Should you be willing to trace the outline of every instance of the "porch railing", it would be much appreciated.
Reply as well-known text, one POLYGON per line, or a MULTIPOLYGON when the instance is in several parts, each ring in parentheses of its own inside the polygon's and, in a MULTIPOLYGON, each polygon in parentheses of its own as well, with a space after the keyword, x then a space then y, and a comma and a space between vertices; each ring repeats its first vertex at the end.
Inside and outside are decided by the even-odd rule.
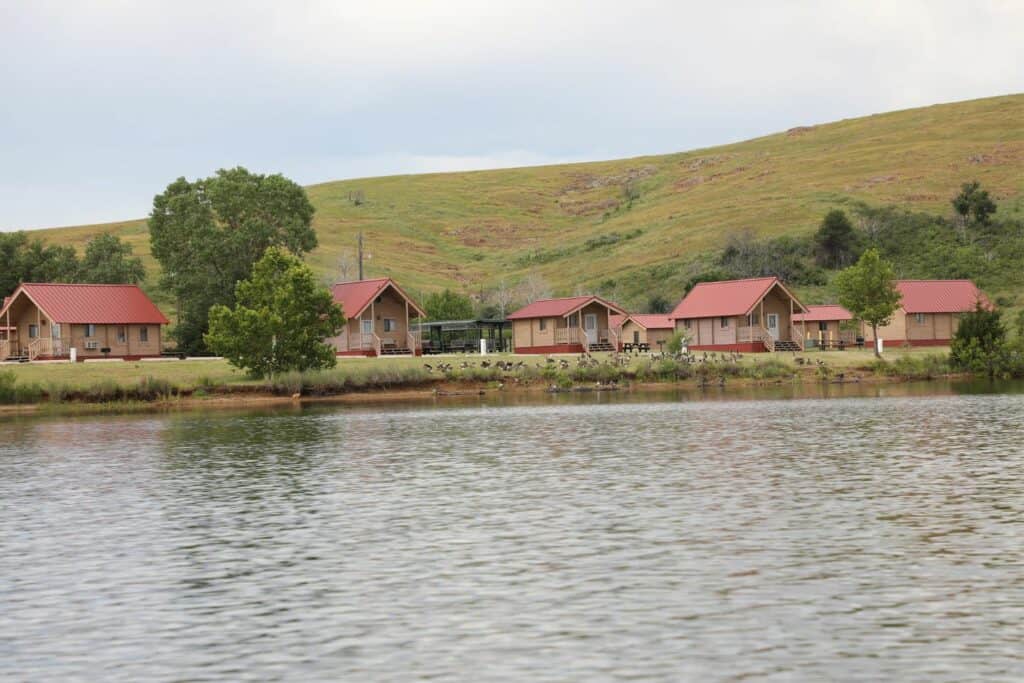
POLYGON ((774 351, 774 345, 775 339, 766 329, 759 325, 752 325, 750 326, 740 326, 737 330, 737 343, 762 343, 768 351, 774 351))
POLYGON ((614 329, 610 328, 602 331, 601 339, 607 339, 608 344, 612 346, 613 349, 617 351, 619 348, 619 333, 614 329))
POLYGON ((407 331, 407 347, 411 353, 415 354, 420 348, 420 340, 418 336, 411 331, 407 331))
POLYGON ((582 332, 579 328, 573 327, 568 327, 564 328, 556 328, 554 331, 554 340, 555 344, 577 344, 582 343, 582 332))
POLYGON ((45 338, 38 338, 31 341, 28 348, 29 354, 29 360, 35 360, 42 356, 52 356, 53 345, 51 339, 45 338))
POLYGON ((0 361, 6 360, 10 355, 10 342, 7 340, 0 340, 0 361))

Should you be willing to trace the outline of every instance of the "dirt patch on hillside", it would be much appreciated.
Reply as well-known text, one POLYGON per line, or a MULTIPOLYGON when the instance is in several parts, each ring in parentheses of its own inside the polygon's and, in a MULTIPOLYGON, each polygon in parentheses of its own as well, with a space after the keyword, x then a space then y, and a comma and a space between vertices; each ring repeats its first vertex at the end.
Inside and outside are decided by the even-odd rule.
POLYGON ((792 137, 805 135, 814 131, 817 129, 817 126, 798 126, 787 130, 786 133, 787 137, 792 137))
POLYGON ((600 214, 617 210, 620 205, 619 200, 610 198, 601 200, 595 199, 594 200, 583 198, 562 198, 558 200, 559 208, 568 215, 575 216, 583 216, 600 214))
POLYGON ((471 247, 508 248, 521 246, 523 242, 545 233, 546 227, 539 223, 518 223, 496 220, 485 220, 465 225, 454 226, 444 230, 443 235, 457 240, 463 245, 471 247))
POLYGON ((623 173, 608 175, 601 175, 586 173, 574 173, 569 176, 572 180, 569 185, 564 186, 560 191, 562 195, 573 192, 585 192, 608 187, 625 185, 627 183, 651 176, 657 173, 657 167, 652 165, 631 168, 623 173))

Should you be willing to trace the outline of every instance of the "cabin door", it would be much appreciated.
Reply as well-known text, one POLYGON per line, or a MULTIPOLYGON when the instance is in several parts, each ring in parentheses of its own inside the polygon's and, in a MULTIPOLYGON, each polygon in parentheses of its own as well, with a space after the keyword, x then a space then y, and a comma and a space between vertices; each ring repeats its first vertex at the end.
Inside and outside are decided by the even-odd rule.
POLYGON ((587 339, 588 344, 596 344, 598 340, 597 315, 593 313, 588 313, 584 315, 584 329, 587 339))
POLYGON ((766 316, 766 325, 768 334, 776 341, 779 339, 779 315, 775 313, 768 313, 766 316))

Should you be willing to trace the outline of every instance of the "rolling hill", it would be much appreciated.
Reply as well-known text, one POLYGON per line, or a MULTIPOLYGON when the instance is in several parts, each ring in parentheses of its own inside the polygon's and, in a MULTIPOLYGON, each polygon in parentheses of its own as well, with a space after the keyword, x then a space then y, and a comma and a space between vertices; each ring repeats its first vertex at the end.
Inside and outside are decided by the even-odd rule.
MULTIPOLYGON (((732 232, 749 229, 761 235, 809 234, 828 210, 857 200, 948 214, 949 200, 963 182, 977 178, 996 198, 1004 212, 1024 215, 1024 95, 1012 95, 892 112, 819 125, 798 126, 784 132, 739 143, 679 153, 599 162, 470 172, 396 176, 328 182, 306 188, 317 210, 315 224, 321 245, 307 259, 326 280, 336 274, 339 257, 353 251, 359 230, 365 235, 369 275, 394 275, 414 293, 448 286, 472 295, 504 279, 510 285, 535 272, 557 293, 571 293, 580 288, 599 289, 630 304, 651 290, 662 290, 670 300, 732 232)), ((129 241, 150 267, 149 290, 166 303, 157 288, 158 270, 150 257, 144 220, 52 229, 32 233, 50 242, 81 245, 93 234, 110 231, 129 241)))

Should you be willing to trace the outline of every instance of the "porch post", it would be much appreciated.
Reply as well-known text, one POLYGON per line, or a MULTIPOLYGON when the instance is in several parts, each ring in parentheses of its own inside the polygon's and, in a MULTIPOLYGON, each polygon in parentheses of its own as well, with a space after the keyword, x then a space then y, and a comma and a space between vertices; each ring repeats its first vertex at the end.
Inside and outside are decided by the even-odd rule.
POLYGON ((789 297, 789 312, 790 316, 789 318, 788 325, 787 336, 792 336, 793 323, 792 319, 793 313, 793 299, 789 297))

